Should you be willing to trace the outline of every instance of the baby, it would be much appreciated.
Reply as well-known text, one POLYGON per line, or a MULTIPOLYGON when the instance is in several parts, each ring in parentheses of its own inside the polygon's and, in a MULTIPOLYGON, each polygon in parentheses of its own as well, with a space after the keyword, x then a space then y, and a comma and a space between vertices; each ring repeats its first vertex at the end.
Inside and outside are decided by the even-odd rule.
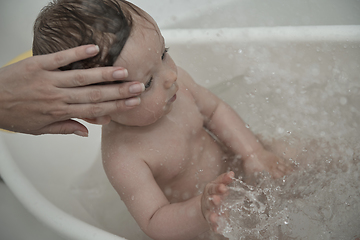
POLYGON ((102 124, 102 154, 104 169, 111 183, 143 231, 153 239, 193 239, 210 229, 216 231, 218 214, 217 209, 228 190, 227 185, 231 183, 235 174, 232 170, 238 168, 245 177, 251 176, 254 172, 267 171, 276 179, 285 175, 289 170, 282 160, 270 152, 266 151, 238 115, 225 103, 206 89, 198 85, 186 71, 176 65, 170 56, 164 40, 156 23, 148 14, 136 6, 124 0, 58 0, 43 9, 35 23, 33 48, 34 54, 45 54, 85 44, 97 44, 100 49, 100 56, 67 66, 63 69, 88 68, 111 65, 125 67, 128 71, 128 76, 125 81, 143 82, 145 90, 141 97, 141 105, 125 112, 114 112, 107 118, 85 120, 102 124))

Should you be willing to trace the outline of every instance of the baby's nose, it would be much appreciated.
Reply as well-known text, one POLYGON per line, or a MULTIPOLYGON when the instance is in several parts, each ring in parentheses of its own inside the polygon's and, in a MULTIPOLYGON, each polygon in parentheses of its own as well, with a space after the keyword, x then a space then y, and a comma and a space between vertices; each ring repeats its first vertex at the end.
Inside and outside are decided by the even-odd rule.
POLYGON ((177 78, 177 74, 176 72, 171 70, 171 71, 168 72, 166 76, 165 87, 167 89, 168 89, 172 86, 175 81, 176 83, 177 78))

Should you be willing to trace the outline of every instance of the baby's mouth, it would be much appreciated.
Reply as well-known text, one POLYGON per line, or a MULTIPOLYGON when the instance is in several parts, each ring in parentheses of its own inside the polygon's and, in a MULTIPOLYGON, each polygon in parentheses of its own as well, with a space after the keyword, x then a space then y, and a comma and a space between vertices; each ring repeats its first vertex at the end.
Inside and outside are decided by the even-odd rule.
POLYGON ((174 94, 174 96, 168 100, 168 103, 171 103, 175 101, 176 99, 176 94, 174 94))
POLYGON ((178 86, 175 82, 173 85, 174 88, 175 86, 175 91, 174 95, 166 102, 170 103, 174 102, 176 99, 177 98, 176 93, 178 90, 178 86))

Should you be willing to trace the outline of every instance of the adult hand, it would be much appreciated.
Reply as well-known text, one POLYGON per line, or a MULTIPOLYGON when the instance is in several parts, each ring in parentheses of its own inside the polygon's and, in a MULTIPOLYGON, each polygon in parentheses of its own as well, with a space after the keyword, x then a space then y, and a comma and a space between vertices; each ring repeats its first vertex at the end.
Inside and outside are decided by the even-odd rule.
POLYGON ((143 83, 127 82, 122 84, 90 85, 98 82, 121 80, 127 77, 127 70, 119 67, 107 67, 82 70, 59 71, 58 68, 83 59, 95 56, 99 51, 99 47, 92 45, 86 45, 48 55, 34 56, 0 69, 0 128, 12 131, 37 135, 42 134, 76 134, 82 136, 88 136, 88 131, 85 126, 70 118, 80 118, 89 119, 98 118, 103 119, 102 124, 110 121, 109 114, 115 111, 125 111, 136 106, 140 103, 140 98, 136 96, 145 90, 143 83))

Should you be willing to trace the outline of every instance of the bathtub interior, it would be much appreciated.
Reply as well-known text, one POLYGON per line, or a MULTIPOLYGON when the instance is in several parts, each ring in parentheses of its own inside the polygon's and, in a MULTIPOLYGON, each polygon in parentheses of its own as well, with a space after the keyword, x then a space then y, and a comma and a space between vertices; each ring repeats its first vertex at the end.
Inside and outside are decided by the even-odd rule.
MULTIPOLYGON (((359 223, 360 204, 358 200, 360 193, 360 148, 359 143, 360 137, 359 86, 359 32, 353 38, 348 35, 342 42, 330 35, 334 32, 341 33, 336 28, 310 27, 302 30, 300 35, 288 28, 272 29, 266 37, 256 38, 258 33, 264 30, 254 29, 240 33, 252 37, 248 42, 245 37, 236 36, 237 42, 242 42, 237 49, 224 47, 212 48, 219 52, 224 52, 237 69, 230 71, 235 74, 227 76, 230 80, 214 83, 215 79, 205 81, 209 89, 231 105, 242 117, 254 133, 261 134, 260 138, 267 147, 296 165, 296 171, 286 178, 279 181, 273 181, 266 176, 258 177, 259 187, 254 190, 239 182, 233 185, 233 192, 223 206, 230 209, 229 217, 221 227, 224 234, 232 240, 245 238, 254 239, 355 239, 360 236, 359 223), (276 36, 280 31, 282 40, 276 36)), ((352 36, 359 27, 349 28, 352 36)))
POLYGON ((182 28, 186 29, 207 28, 230 28, 257 27, 296 26, 319 26, 342 25, 360 25, 360 3, 356 0, 341 1, 335 0, 321 0, 291 1, 275 0, 271 1, 253 0, 231 0, 229 1, 220 1, 217 6, 207 9, 199 9, 184 16, 179 18, 173 17, 173 22, 167 24, 166 28, 182 28))
MULTIPOLYGON (((271 9, 266 2, 245 1, 229 1, 205 12, 201 10, 191 16, 183 16, 186 20, 173 18, 170 24, 165 25, 163 33, 172 56, 176 63, 188 71, 198 83, 216 92, 231 87, 238 77, 242 79, 244 97, 233 102, 222 95, 239 113, 255 133, 261 134, 266 138, 275 135, 280 138, 289 132, 301 134, 309 138, 317 134, 324 137, 353 138, 359 142, 360 109, 358 104, 360 92, 360 33, 359 26, 339 26, 343 25, 359 25, 359 1, 351 0, 346 4, 337 1, 313 0, 304 5, 289 5, 284 1, 273 1, 271 9), (266 102, 256 88, 256 84, 268 84, 265 80, 269 77, 273 79, 288 80, 278 91, 287 102, 294 94, 301 101, 306 101, 300 95, 314 98, 310 109, 296 115, 295 105, 281 103, 281 98, 268 104, 266 108, 275 109, 280 104, 284 110, 277 115, 273 114, 269 117, 259 104, 260 98, 266 102), (321 86, 325 78, 335 82, 342 81, 339 90, 330 88, 326 99, 333 99, 337 105, 334 123, 331 127, 324 117, 320 118, 324 101, 313 96, 307 96, 305 90, 294 88, 290 81, 303 81, 309 88, 315 80, 315 86, 321 86), (300 129, 291 122, 285 121, 283 116, 288 110, 293 117, 303 121, 309 127, 300 129), (325 123, 323 127, 315 128, 322 119, 325 123), (198 30, 193 28, 225 28, 219 29, 198 30), (299 27, 275 27, 273 26, 293 26, 299 27), (257 16, 250 19, 249 14, 257 16), (285 93, 286 85, 290 89, 285 93), (329 25, 320 27, 314 25, 329 25)), ((0 132, 1 148, 0 154, 9 153, 1 162, 1 174, 18 198, 36 217, 68 239, 149 239, 140 230, 108 182, 101 168, 100 145, 100 126, 87 125, 90 130, 90 138, 84 139, 74 136, 34 136, 0 132), (43 208, 39 203, 48 203, 47 208, 43 208), (34 187, 34 191, 29 191, 29 187, 34 187)), ((278 90, 269 85, 269 89, 278 90)), ((356 152, 355 146, 350 149, 356 152)))
MULTIPOLYGON (((267 137, 274 135, 280 137, 290 132, 302 134, 307 137, 316 135, 343 138, 349 136, 359 140, 360 111, 359 107, 360 81, 358 74, 360 69, 360 27, 352 27, 308 27, 296 29, 288 28, 199 30, 165 30, 163 34, 171 48, 171 54, 177 64, 187 70, 199 84, 216 91, 231 87, 231 80, 238 77, 243 79, 241 90, 244 94, 243 99, 228 103, 235 108, 255 133, 260 133, 267 137), (339 115, 334 114, 333 127, 329 127, 327 121, 322 128, 314 128, 314 123, 321 123, 322 104, 325 102, 314 95, 308 112, 301 112, 297 115, 292 105, 281 104, 298 122, 305 121, 308 127, 300 130, 291 123, 284 120, 285 109, 277 116, 273 114, 269 117, 265 111, 257 106, 257 100, 266 98, 253 87, 260 83, 266 85, 266 78, 282 80, 286 86, 276 93, 283 96, 285 102, 290 102, 291 96, 297 96, 305 101, 300 95, 306 96, 306 89, 312 85, 316 86, 328 82, 342 81, 339 90, 330 89, 327 97, 334 100, 341 107, 339 115), (300 89, 293 89, 291 82, 303 80, 303 84, 296 83, 300 89), (288 88, 288 93, 281 92, 288 88), (271 117, 272 121, 266 121, 271 117)), ((1 137, 12 159, 7 159, 16 163, 20 171, 43 197, 52 205, 66 213, 63 217, 54 220, 54 224, 59 224, 57 231, 71 239, 75 239, 67 229, 61 229, 62 222, 69 218, 75 218, 87 224, 86 227, 99 236, 105 232, 109 232, 127 239, 148 239, 140 230, 108 182, 101 168, 100 145, 100 126, 89 126, 91 135, 85 140, 74 136, 32 136, 1 132, 1 137)), ((16 196, 26 204, 36 202, 36 196, 32 199, 27 199, 34 196, 25 196, 20 189, 16 196)), ((274 102, 266 107, 275 110, 279 102, 274 102)), ((12 181, 16 184, 16 176, 12 181)), ((42 217, 37 212, 35 216, 42 217)))

